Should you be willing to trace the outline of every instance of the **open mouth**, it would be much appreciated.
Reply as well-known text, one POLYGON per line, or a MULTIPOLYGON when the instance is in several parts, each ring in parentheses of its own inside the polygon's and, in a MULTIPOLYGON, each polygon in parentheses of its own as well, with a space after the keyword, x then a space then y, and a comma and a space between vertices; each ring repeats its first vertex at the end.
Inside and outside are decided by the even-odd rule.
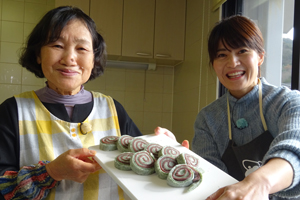
POLYGON ((237 78, 243 76, 245 73, 245 71, 237 71, 239 72, 230 73, 229 72, 226 76, 231 79, 237 78))

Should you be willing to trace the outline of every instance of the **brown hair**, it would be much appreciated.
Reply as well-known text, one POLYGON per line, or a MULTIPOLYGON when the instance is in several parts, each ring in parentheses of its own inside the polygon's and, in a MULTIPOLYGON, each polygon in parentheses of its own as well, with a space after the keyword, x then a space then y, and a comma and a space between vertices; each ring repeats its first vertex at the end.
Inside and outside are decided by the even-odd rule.
POLYGON ((247 47, 254 50, 259 54, 264 53, 264 42, 261 31, 255 23, 250 19, 246 17, 242 16, 235 15, 222 20, 213 28, 210 34, 208 42, 208 49, 210 60, 211 65, 217 56, 217 52, 220 40, 226 49, 229 45, 229 47, 234 49, 242 47, 247 47))

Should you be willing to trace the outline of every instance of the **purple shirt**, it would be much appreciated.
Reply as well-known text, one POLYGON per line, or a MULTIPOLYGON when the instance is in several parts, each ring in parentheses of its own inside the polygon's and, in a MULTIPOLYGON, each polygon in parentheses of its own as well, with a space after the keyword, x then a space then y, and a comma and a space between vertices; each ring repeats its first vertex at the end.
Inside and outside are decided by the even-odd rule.
POLYGON ((35 92, 38 97, 40 100, 41 101, 47 103, 55 103, 64 104, 68 114, 71 119, 74 105, 77 104, 83 104, 91 102, 93 98, 92 95, 92 93, 86 90, 84 90, 84 86, 81 86, 81 89, 77 94, 73 95, 63 95, 59 94, 55 91, 46 86, 36 91, 35 92))

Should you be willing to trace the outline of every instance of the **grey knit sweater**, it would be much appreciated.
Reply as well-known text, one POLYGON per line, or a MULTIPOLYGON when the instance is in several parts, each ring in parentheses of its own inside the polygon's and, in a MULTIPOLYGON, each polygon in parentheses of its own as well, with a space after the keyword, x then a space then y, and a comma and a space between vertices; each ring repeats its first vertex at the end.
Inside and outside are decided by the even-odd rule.
MULTIPOLYGON (((261 78, 263 99, 263 112, 268 129, 274 138, 269 150, 266 154, 263 160, 263 164, 272 158, 278 157, 286 160, 292 165, 294 172, 294 176, 292 185, 284 191, 277 193, 278 196, 285 197, 294 197, 300 195, 300 92, 291 90, 285 87, 278 87, 268 84, 264 78, 261 78)), ((222 170, 227 172, 227 168, 221 160, 223 154, 228 145, 229 141, 227 110, 227 95, 224 95, 201 110, 196 119, 194 127, 195 131, 195 135, 192 144, 192 150, 196 153, 222 170)), ((240 99, 237 99, 229 94, 229 100, 231 115, 232 137, 234 142, 239 146, 248 143, 258 136, 264 131, 259 112, 258 84, 250 92, 240 99), (241 118, 245 118, 249 126, 241 130, 235 127, 235 121, 241 118)))

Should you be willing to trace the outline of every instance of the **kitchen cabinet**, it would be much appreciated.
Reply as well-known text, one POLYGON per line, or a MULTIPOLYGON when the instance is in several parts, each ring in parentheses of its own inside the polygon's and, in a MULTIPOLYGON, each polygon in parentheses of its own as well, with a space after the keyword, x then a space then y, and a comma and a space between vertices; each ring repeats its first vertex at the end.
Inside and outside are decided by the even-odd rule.
POLYGON ((89 15, 89 0, 55 0, 55 6, 57 7, 61 6, 70 5, 75 6, 81 9, 88 15, 89 15))
POLYGON ((108 55, 121 55, 122 39, 122 30, 123 24, 122 26, 123 14, 123 0, 91 0, 90 13, 91 18, 95 21, 98 31, 103 37, 106 43, 108 55))
POLYGON ((155 16, 155 22, 154 59, 159 59, 184 60, 184 49, 185 27, 185 20, 186 4, 185 0, 157 0, 156 3, 155 16))
POLYGON ((73 5, 82 8, 95 21, 99 33, 103 36, 107 46, 108 59, 111 60, 125 61, 148 62, 159 64, 175 66, 184 60, 185 23, 186 4, 186 0, 56 0, 56 6, 63 5, 73 5))
POLYGON ((155 5, 155 0, 124 0, 123 28, 122 45, 122 56, 132 57, 136 57, 153 58, 154 23, 155 5))

